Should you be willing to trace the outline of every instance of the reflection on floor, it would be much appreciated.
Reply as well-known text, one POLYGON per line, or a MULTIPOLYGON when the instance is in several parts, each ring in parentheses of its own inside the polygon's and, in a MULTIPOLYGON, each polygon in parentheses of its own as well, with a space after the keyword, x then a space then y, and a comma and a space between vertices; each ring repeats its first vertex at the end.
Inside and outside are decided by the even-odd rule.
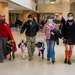
MULTIPOLYGON (((21 54, 21 52, 19 48, 16 53, 16 58, 14 61, 13 58, 10 62, 8 59, 4 60, 4 61, 3 65, 1 62, 0 65, 0 75, 75 75, 75 49, 74 47, 72 58, 72 65, 68 65, 63 63, 64 59, 64 47, 62 43, 62 40, 60 40, 60 45, 56 45, 55 47, 56 55, 56 60, 55 64, 51 64, 53 63, 47 61, 46 58, 47 60, 46 56, 47 54, 47 50, 45 50, 45 58, 43 61, 40 57, 39 59, 37 52, 38 54, 38 52, 37 48, 34 55, 34 59, 32 61, 28 61, 27 50, 26 51, 25 59, 22 59, 21 54)), ((25 39, 25 35, 23 33, 23 36, 20 36, 19 32, 20 34, 19 30, 13 30, 13 33, 12 31, 15 40, 16 40, 17 45, 21 39, 25 39)), ((41 31, 37 34, 37 38, 36 36, 37 41, 41 39, 43 39, 42 32, 41 31)), ((8 57, 9 59, 9 56, 8 57)))

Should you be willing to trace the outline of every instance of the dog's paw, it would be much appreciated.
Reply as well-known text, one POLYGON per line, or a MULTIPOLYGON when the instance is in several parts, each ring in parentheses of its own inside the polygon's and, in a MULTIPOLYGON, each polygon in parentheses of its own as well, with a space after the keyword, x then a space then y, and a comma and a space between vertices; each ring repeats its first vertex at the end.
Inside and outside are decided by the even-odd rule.
POLYGON ((44 59, 44 57, 41 58, 44 59))
POLYGON ((8 59, 11 60, 11 58, 8 59))
POLYGON ((15 57, 12 58, 15 59, 15 57))
POLYGON ((25 57, 26 56, 21 57, 24 59, 25 57))
POLYGON ((40 58, 40 53, 38 55, 40 58))

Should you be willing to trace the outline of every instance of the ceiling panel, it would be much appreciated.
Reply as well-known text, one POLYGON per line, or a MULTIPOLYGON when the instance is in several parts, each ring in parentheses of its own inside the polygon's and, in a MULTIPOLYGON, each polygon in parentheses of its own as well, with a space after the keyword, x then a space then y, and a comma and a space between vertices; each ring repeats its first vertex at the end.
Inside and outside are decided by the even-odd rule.
POLYGON ((8 2, 9 8, 9 10, 26 10, 28 9, 24 7, 13 3, 12 2, 8 2))
POLYGON ((51 4, 52 3, 57 4, 61 3, 61 0, 38 0, 38 4, 51 4))

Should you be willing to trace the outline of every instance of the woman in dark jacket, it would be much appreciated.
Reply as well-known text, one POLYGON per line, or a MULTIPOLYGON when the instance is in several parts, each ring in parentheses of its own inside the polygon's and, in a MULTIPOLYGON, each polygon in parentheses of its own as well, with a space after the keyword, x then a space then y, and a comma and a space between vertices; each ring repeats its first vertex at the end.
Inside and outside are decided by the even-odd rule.
POLYGON ((68 16, 68 19, 64 26, 63 25, 62 31, 63 41, 65 45, 65 58, 64 63, 67 64, 67 62, 70 66, 71 62, 71 59, 70 61, 72 53, 72 52, 75 42, 75 24, 73 18, 73 14, 72 13, 68 13, 67 18, 68 16))

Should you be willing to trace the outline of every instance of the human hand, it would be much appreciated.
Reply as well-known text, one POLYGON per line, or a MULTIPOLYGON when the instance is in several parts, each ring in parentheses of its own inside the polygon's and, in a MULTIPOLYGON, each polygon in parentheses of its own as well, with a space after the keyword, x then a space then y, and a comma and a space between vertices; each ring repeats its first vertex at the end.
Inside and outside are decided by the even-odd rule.
POLYGON ((62 36, 62 40, 65 40, 64 36, 63 38, 62 36))
POLYGON ((48 38, 45 36, 44 39, 45 40, 48 38))
POLYGON ((21 32, 20 36, 24 35, 22 34, 21 32))
POLYGON ((54 33, 52 31, 50 34, 54 35, 54 33))

